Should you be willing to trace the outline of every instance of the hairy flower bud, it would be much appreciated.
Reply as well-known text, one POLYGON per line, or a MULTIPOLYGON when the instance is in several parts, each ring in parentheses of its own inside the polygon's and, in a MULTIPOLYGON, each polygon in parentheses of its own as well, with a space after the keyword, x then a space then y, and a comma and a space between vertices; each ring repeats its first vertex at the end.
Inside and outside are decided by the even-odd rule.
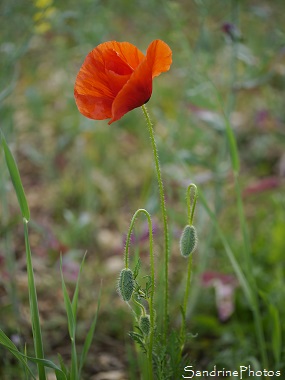
POLYGON ((132 270, 131 270, 127 268, 123 268, 121 272, 119 277, 118 284, 118 290, 120 295, 124 301, 128 301, 130 300, 134 290, 134 281, 133 274, 132 270))
POLYGON ((190 256, 196 248, 198 242, 196 230, 194 226, 192 225, 187 225, 184 229, 180 239, 180 251, 182 256, 186 258, 190 256))
POLYGON ((142 315, 140 318, 139 322, 139 326, 142 331, 144 335, 148 336, 150 332, 150 326, 151 328, 150 321, 150 316, 148 315, 142 315))

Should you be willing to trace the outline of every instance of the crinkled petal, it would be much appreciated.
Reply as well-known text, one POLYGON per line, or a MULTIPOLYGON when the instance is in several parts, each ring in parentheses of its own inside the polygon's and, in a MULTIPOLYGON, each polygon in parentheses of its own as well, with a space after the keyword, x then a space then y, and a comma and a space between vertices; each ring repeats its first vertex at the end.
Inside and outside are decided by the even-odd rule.
POLYGON ((99 120, 110 117, 112 103, 115 97, 109 83, 109 78, 105 71, 105 66, 104 59, 101 52, 96 48, 89 53, 80 69, 76 79, 74 91, 75 101, 80 112, 86 117, 99 120))
POLYGON ((112 41, 101 44, 97 47, 103 52, 108 49, 110 49, 116 52, 121 59, 134 71, 144 58, 145 57, 143 53, 134 45, 130 43, 126 42, 121 42, 112 41))
POLYGON ((148 47, 146 56, 137 68, 123 88, 118 94, 113 103, 112 110, 112 118, 109 123, 110 124, 119 119, 125 114, 133 109, 143 105, 148 101, 152 93, 152 78, 163 72, 168 71, 172 62, 172 52, 167 44, 160 40, 155 40, 148 47))
POLYGON ((75 89, 74 94, 76 103, 79 110, 81 114, 88 118, 96 120, 100 120, 109 119, 112 115, 112 106, 113 100, 106 97, 104 98, 101 96, 83 95, 79 94, 75 89))
POLYGON ((110 124, 119 119, 125 114, 133 109, 138 107, 144 104, 148 101, 151 96, 152 92, 152 69, 145 58, 135 71, 131 76, 129 80, 118 94, 113 103, 112 108, 112 119, 108 122, 110 124))
POLYGON ((152 76, 153 78, 159 75, 163 72, 164 72, 168 71, 172 62, 172 52, 170 48, 166 43, 161 40, 154 40, 148 47, 146 56, 149 64, 152 68, 152 76))
POLYGON ((99 45, 88 54, 77 76, 75 84, 74 94, 77 106, 80 112, 85 116, 94 119, 101 119, 110 118, 112 113, 111 109, 113 100, 129 79, 134 70, 144 58, 144 55, 133 45, 126 42, 122 43, 111 41, 99 45))

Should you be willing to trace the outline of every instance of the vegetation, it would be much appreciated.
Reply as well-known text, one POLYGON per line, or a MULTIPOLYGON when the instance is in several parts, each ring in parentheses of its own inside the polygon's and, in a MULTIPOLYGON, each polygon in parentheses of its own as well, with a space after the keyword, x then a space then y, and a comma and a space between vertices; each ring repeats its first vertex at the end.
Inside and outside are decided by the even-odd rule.
POLYGON ((52 378, 89 379, 150 379, 149 362, 153 363, 154 379, 180 378, 186 365, 201 371, 216 368, 234 371, 245 365, 255 371, 285 371, 284 333, 284 249, 285 216, 284 185, 285 166, 284 145, 285 36, 283 26, 284 2, 225 0, 133 1, 95 0, 73 1, 34 0, 25 4, 16 0, 3 0, 0 5, 1 22, 0 99, 1 124, 0 187, 0 379, 52 378), (160 207, 160 197, 145 111, 136 108, 114 124, 86 119, 78 112, 73 96, 75 77, 87 53, 100 43, 112 40, 131 42, 144 52, 154 39, 162 39, 172 48, 173 62, 170 71, 155 79, 152 97, 146 106, 153 124, 159 155, 167 209, 170 247, 169 274, 169 322, 166 339, 164 322, 158 323, 151 360, 149 350, 152 320, 162 321, 165 314, 163 251, 165 239, 160 207), (124 267, 133 271, 134 293, 151 296, 153 287, 150 269, 150 214, 152 223, 155 279, 155 316, 150 316, 138 305, 133 309, 138 316, 134 323, 130 309, 117 293, 119 275, 124 267), (198 244, 190 259, 180 256, 191 244, 186 238, 197 232, 198 244), (137 209, 140 215, 128 237, 129 225, 137 209), (197 203, 190 197, 191 183, 197 186, 197 203), (131 261, 125 266, 126 241, 131 261), (30 291, 34 280, 37 294, 30 291))

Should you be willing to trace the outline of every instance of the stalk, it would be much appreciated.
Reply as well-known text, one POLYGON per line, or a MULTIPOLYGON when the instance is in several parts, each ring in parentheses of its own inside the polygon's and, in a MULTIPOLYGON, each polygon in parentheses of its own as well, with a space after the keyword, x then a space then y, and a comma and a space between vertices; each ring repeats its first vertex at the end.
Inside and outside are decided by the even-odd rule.
POLYGON ((164 308, 163 331, 164 341, 166 341, 167 334, 168 328, 168 306, 169 290, 168 277, 169 257, 170 253, 169 240, 169 235, 166 209, 164 189, 163 184, 160 167, 158 151, 155 139, 154 133, 153 126, 148 113, 147 109, 145 105, 143 105, 142 108, 147 124, 151 141, 156 172, 159 190, 161 211, 162 215, 164 230, 164 247, 165 251, 164 260, 164 308))

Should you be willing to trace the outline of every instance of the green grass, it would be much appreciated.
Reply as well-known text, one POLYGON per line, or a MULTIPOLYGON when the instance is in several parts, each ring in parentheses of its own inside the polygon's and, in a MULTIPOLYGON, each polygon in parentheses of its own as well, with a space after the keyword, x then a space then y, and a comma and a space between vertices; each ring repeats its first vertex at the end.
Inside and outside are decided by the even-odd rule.
MULTIPOLYGON (((227 0, 209 1, 121 1, 119 6, 117 1, 57 1, 41 12, 35 0, 24 6, 18 1, 6 1, 0 4, 1 21, 0 100, 1 129, 18 165, 31 215, 29 232, 46 358, 57 361, 57 354, 70 361, 68 329, 61 289, 60 254, 63 254, 63 268, 66 285, 65 299, 76 287, 73 271, 77 273, 83 256, 87 252, 78 305, 76 340, 79 354, 83 351, 88 322, 96 312, 99 292, 102 280, 101 304, 94 343, 82 371, 82 379, 111 369, 104 367, 104 355, 132 378, 138 378, 137 354, 132 351, 127 333, 132 329, 132 316, 115 291, 118 272, 123 266, 124 241, 132 216, 137 209, 144 208, 152 215, 154 231, 156 273, 160 274, 163 242, 163 224, 148 132, 140 109, 132 111, 110 127, 106 121, 89 121, 79 114, 73 98, 73 88, 76 75, 86 54, 99 43, 113 39, 132 42, 143 51, 153 39, 161 38, 173 49, 173 64, 169 72, 156 79, 148 110, 153 121, 165 190, 170 234, 169 293, 169 308, 171 327, 180 329, 181 314, 176 311, 183 302, 187 268, 179 253, 179 237, 187 218, 186 188, 192 182, 199 188, 194 222, 199 238, 198 250, 193 255, 190 301, 187 307, 186 324, 190 333, 199 335, 189 339, 185 347, 189 365, 194 362, 197 368, 210 368, 214 365, 234 369, 240 365, 263 365, 268 359, 268 369, 285 371, 284 344, 284 234, 285 230, 284 175, 284 100, 285 78, 283 17, 285 6, 283 1, 266 2, 227 0), (223 324, 218 317, 214 288, 201 286, 201 276, 209 270, 238 277, 240 285, 234 290, 234 313, 223 324), (239 27, 243 39, 234 42, 221 28, 226 21, 239 27), (255 294, 252 306, 248 292, 255 294), (264 349, 260 350, 264 334, 264 349)), ((19 349, 32 346, 32 330, 28 315, 27 282, 24 261, 25 246, 18 202, 10 181, 3 154, 0 156, 0 203, 0 278, 0 328, 10 337, 20 337, 19 349)), ((142 221, 134 228, 139 244, 131 246, 131 254, 139 252, 142 258, 142 271, 148 268, 148 242, 141 238, 146 227, 142 221)), ((20 379, 12 358, 0 347, 0 377, 4 379, 20 379)), ((28 214, 21 194, 19 199, 23 216, 28 214)))

